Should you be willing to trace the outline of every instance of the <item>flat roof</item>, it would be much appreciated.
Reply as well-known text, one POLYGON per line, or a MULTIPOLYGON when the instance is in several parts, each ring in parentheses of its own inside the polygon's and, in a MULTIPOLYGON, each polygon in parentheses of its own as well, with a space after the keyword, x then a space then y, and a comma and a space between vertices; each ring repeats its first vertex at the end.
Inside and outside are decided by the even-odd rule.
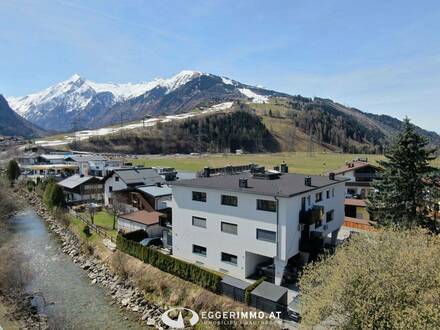
POLYGON ((254 289, 251 293, 253 295, 267 299, 272 301, 277 302, 288 292, 287 288, 282 287, 269 282, 264 281, 254 289))
POLYGON ((170 186, 166 185, 161 185, 160 187, 156 186, 146 186, 136 187, 136 190, 140 191, 149 195, 153 197, 158 197, 170 195, 172 194, 172 189, 170 186))
POLYGON ((353 206, 366 207, 366 201, 362 199, 348 198, 346 198, 344 204, 347 205, 353 206))
POLYGON ((308 175, 289 173, 281 174, 279 178, 273 180, 258 178, 254 178, 250 172, 241 173, 241 174, 229 175, 222 175, 196 178, 191 180, 184 180, 174 183, 174 186, 181 186, 197 188, 213 189, 231 191, 254 194, 271 196, 290 197, 343 182, 349 179, 338 177, 331 181, 328 176, 308 175), (243 178, 248 180, 248 188, 239 188, 239 178, 243 178), (311 177, 311 186, 305 186, 305 177, 311 177))
POLYGON ((222 280, 221 282, 226 284, 243 290, 247 288, 250 284, 250 283, 244 281, 234 277, 228 275, 224 275, 222 280))

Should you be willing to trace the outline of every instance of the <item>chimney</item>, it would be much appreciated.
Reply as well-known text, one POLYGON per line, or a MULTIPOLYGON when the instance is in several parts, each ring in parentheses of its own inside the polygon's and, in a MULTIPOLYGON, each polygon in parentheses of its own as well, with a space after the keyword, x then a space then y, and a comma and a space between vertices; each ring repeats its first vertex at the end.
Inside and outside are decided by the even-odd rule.
POLYGON ((278 166, 274 166, 273 170, 274 168, 274 170, 279 172, 280 171, 280 167, 278 166))
POLYGON ((330 172, 329 175, 329 180, 335 180, 335 173, 334 172, 330 172))
POLYGON ((210 168, 208 167, 204 167, 203 173, 203 177, 210 177, 210 168))
POLYGON ((248 179, 242 178, 240 178, 239 181, 239 187, 242 188, 248 188, 248 179))
POLYGON ((156 186, 159 187, 161 187, 162 186, 160 182, 156 182, 156 186))
POLYGON ((311 178, 310 176, 306 177, 305 178, 304 183, 306 186, 310 186, 312 185, 311 178))
POLYGON ((281 173, 288 173, 288 167, 286 163, 284 162, 283 162, 280 167, 281 171, 281 173))

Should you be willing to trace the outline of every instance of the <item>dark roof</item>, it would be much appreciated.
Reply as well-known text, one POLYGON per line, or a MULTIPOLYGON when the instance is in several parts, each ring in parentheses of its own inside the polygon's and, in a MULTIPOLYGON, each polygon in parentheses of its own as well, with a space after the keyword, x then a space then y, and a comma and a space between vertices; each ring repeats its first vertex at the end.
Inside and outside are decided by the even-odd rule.
POLYGON ((331 181, 328 176, 322 176, 314 175, 310 176, 312 185, 306 187, 305 182, 306 175, 290 173, 286 174, 281 174, 279 178, 271 180, 258 178, 254 178, 250 172, 233 175, 223 175, 207 177, 202 177, 190 180, 184 180, 174 183, 175 186, 182 186, 198 188, 225 190, 254 194, 265 195, 270 196, 289 197, 304 193, 328 186, 347 181, 348 179, 338 177, 331 181), (239 178, 248 179, 248 188, 239 188, 239 178))
POLYGON ((128 185, 143 185, 145 186, 154 185, 157 183, 164 183, 165 181, 161 176, 157 174, 156 170, 149 168, 130 168, 128 169, 116 169, 112 172, 117 175, 128 185))
POLYGON ((107 159, 102 156, 98 155, 71 155, 67 157, 66 156, 65 160, 71 160, 75 162, 79 162, 96 161, 103 161, 107 159))
POLYGON ((224 275, 222 280, 221 282, 223 283, 243 290, 247 288, 250 284, 250 283, 244 281, 228 275, 224 275))
POLYGON ((268 282, 264 281, 254 289, 251 293, 252 295, 260 297, 276 302, 280 301, 286 295, 288 291, 287 288, 282 287, 268 282))
POLYGON ((79 174, 75 174, 63 180, 58 183, 59 186, 67 188, 72 189, 82 184, 91 180, 97 182, 101 181, 99 179, 93 176, 80 176, 79 174))
POLYGON ((351 161, 353 162, 349 162, 344 166, 340 168, 333 171, 336 175, 341 174, 358 169, 367 167, 371 167, 377 170, 380 170, 380 167, 364 161, 351 161))

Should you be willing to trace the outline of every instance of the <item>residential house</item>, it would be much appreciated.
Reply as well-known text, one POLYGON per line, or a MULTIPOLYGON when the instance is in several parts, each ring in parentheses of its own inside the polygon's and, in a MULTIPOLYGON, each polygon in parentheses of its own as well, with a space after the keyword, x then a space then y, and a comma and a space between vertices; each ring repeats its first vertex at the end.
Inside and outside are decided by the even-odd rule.
POLYGON ((360 229, 370 229, 370 217, 366 207, 366 201, 372 189, 371 185, 374 179, 378 177, 381 168, 368 162, 368 159, 357 159, 347 163, 342 167, 332 172, 335 174, 349 179, 345 184, 346 188, 345 211, 345 225, 349 227, 360 229))
POLYGON ((147 186, 153 186, 159 183, 163 184, 164 180, 153 168, 121 168, 112 170, 103 180, 104 184, 104 202, 106 206, 110 205, 112 202, 112 194, 115 192, 123 192, 128 193, 135 190, 136 187, 147 186))
POLYGON ((108 159, 102 156, 98 155, 86 155, 80 154, 78 155, 71 155, 65 158, 67 162, 73 162, 78 164, 79 170, 79 174, 84 175, 88 175, 102 177, 106 176, 112 169, 120 167, 123 165, 123 160, 112 159, 108 159))
POLYGON ((275 283, 280 285, 287 263, 294 257, 301 256, 305 257, 321 248, 327 236, 331 235, 331 242, 335 245, 338 232, 343 223, 344 215, 345 179, 332 176, 309 176, 288 173, 287 166, 283 164, 283 173, 273 171, 269 172, 245 172, 238 174, 227 174, 212 176, 206 171, 207 176, 174 183, 172 187, 173 199, 169 204, 172 208, 173 216, 172 232, 173 236, 172 249, 176 257, 205 266, 241 279, 245 279, 254 276, 263 265, 271 265, 274 270, 275 283))
POLYGON ((67 203, 92 202, 97 202, 103 200, 103 191, 104 193, 103 185, 100 179, 92 176, 85 176, 76 174, 58 183, 58 185, 62 188, 66 198, 67 203))

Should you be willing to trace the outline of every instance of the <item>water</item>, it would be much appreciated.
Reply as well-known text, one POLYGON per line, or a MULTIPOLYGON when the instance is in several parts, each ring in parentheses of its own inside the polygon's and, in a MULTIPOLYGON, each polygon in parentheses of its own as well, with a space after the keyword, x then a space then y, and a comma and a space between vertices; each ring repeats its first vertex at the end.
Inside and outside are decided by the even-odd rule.
POLYGON ((52 329, 141 329, 142 327, 135 319, 124 320, 128 315, 119 309, 117 305, 112 306, 110 296, 100 287, 91 284, 86 272, 73 263, 71 258, 61 252, 60 243, 55 235, 49 232, 43 220, 30 208, 17 215, 9 221, 6 229, 0 229, 0 249, 13 249, 17 255, 24 255, 24 262, 20 261, 23 268, 33 276, 25 280, 27 291, 38 294, 36 301, 41 308, 43 300, 46 304, 41 311, 49 317, 49 324, 52 329))

